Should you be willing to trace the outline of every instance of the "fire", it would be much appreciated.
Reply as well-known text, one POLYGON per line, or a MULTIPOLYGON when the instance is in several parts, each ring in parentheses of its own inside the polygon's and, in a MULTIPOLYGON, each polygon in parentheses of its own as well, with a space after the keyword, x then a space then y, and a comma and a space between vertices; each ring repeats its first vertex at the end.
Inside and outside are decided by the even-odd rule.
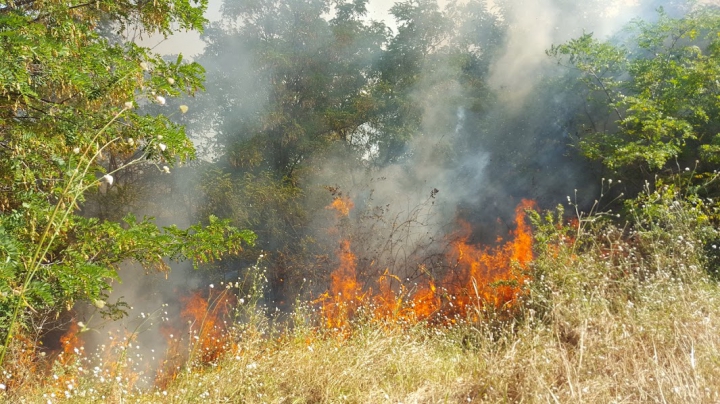
POLYGON ((429 318, 441 309, 441 300, 437 293, 437 289, 433 281, 429 281, 427 286, 420 289, 415 293, 413 295, 411 300, 410 309, 411 316, 408 318, 411 320, 420 320, 429 318))
POLYGON ((333 201, 326 209, 331 209, 336 211, 339 215, 344 216, 348 216, 350 211, 354 208, 354 204, 350 198, 346 197, 338 196, 333 201))
POLYGON ((522 273, 533 259, 532 248, 532 232, 525 219, 525 210, 532 208, 534 203, 524 199, 515 211, 515 219, 516 229, 510 232, 510 239, 503 244, 502 239, 498 239, 498 246, 494 248, 479 247, 469 244, 466 237, 453 243, 453 248, 450 254, 456 264, 457 271, 452 272, 448 275, 453 279, 448 279, 446 283, 452 284, 459 280, 459 287, 454 288, 453 292, 456 315, 466 316, 468 306, 490 306, 496 308, 502 308, 513 303, 522 289, 520 287, 527 279, 526 275, 522 273))
POLYGON ((326 320, 326 326, 329 328, 341 328, 345 326, 355 310, 362 301, 362 291, 357 279, 356 266, 356 257, 350 249, 350 244, 346 239, 341 243, 340 254, 340 265, 331 275, 331 280, 330 291, 322 296, 319 300, 323 302, 322 310, 326 320))
MULTIPOLYGON (((527 269, 533 258, 533 235, 525 216, 525 211, 534 207, 534 202, 524 199, 515 210, 515 229, 511 231, 508 242, 499 237, 497 246, 492 248, 474 245, 468 242, 469 231, 461 238, 451 243, 451 247, 445 258, 450 265, 447 274, 439 281, 431 279, 409 291, 397 277, 385 272, 377 281, 377 294, 370 288, 364 290, 359 283, 357 269, 357 260, 352 251, 348 240, 342 240, 339 256, 340 262, 337 268, 331 275, 331 284, 329 290, 315 302, 321 302, 325 326, 340 329, 348 325, 349 321, 360 306, 369 305, 378 320, 412 322, 427 320, 453 322, 457 319, 477 318, 477 313, 484 308, 510 309, 522 291, 522 285, 528 280, 527 269), (393 281, 399 284, 393 289, 393 281)), ((331 206, 336 206, 337 198, 331 206)))
POLYGON ((76 358, 81 352, 83 350, 84 342, 80 337, 81 327, 77 321, 72 321, 68 329, 59 340, 62 348, 62 352, 58 360, 64 365, 66 365, 76 358))
POLYGON ((231 300, 227 294, 223 294, 214 296, 211 294, 209 298, 205 299, 200 291, 196 291, 190 297, 184 298, 185 307, 181 312, 181 317, 190 323, 190 331, 193 335, 195 341, 193 349, 201 363, 208 364, 213 362, 218 358, 227 350, 226 326, 223 320, 224 316, 228 313, 231 305, 231 300))
POLYGON ((184 341, 180 336, 184 333, 170 326, 161 327, 161 332, 168 342, 168 347, 165 360, 157 373, 155 382, 156 386, 162 387, 166 386, 175 379, 182 365, 188 363, 194 366, 202 366, 214 363, 226 353, 236 348, 227 327, 226 319, 235 301, 230 293, 222 292, 212 292, 206 299, 203 292, 199 290, 194 292, 189 296, 181 299, 185 304, 179 316, 189 324, 188 334, 190 339, 190 352, 183 352, 182 345, 184 341))
MULTIPOLYGON (((527 270, 533 259, 533 236, 524 211, 535 207, 532 201, 523 200, 515 209, 515 226, 506 239, 499 238, 495 247, 480 246, 470 243, 470 228, 465 224, 463 234, 451 242, 444 258, 445 274, 434 279, 431 273, 438 273, 419 266, 417 272, 423 274, 425 280, 411 286, 404 284, 402 279, 387 269, 376 279, 364 279, 350 241, 346 239, 339 241, 337 268, 331 273, 328 290, 313 302, 321 306, 322 324, 327 330, 337 330, 337 335, 346 336, 350 330, 351 321, 360 311, 371 320, 387 324, 412 324, 423 321, 439 324, 446 324, 465 319, 479 320, 483 309, 488 308, 503 310, 512 309, 523 292, 523 285, 528 279, 527 270)), ((237 301, 227 290, 210 289, 210 293, 197 291, 182 299, 184 306, 179 315, 189 328, 182 330, 167 326, 160 328, 168 341, 167 357, 157 373, 155 381, 157 387, 164 387, 174 380, 183 366, 198 368, 215 363, 228 352, 237 353, 238 349, 225 320, 237 301)), ((74 321, 60 340, 63 351, 58 359, 64 366, 78 358, 84 348, 80 336, 83 325, 74 321)), ((338 218, 347 217, 354 204, 348 197, 336 197, 328 208, 336 212, 338 218)))

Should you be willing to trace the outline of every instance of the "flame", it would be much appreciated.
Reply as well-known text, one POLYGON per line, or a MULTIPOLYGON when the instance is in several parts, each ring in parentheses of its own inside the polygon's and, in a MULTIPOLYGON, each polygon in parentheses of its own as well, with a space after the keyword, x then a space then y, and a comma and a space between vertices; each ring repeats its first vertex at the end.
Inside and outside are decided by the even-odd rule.
POLYGON ((347 197, 337 196, 327 208, 328 209, 334 210, 341 216, 348 216, 350 211, 354 208, 354 204, 350 198, 347 197))
POLYGON ((67 365, 76 358, 84 347, 84 342, 80 337, 81 328, 77 321, 72 321, 67 331, 61 336, 60 341, 62 352, 57 360, 64 365, 67 365))
POLYGON ((410 307, 410 316, 404 316, 407 318, 415 321, 429 318, 441 310, 441 300, 437 293, 437 289, 433 281, 429 281, 427 286, 420 288, 412 297, 410 307))
MULTIPOLYGON (((528 279, 527 269, 533 259, 533 235, 525 216, 525 211, 534 207, 533 201, 524 200, 515 208, 515 226, 506 239, 498 238, 496 247, 478 246, 470 242, 470 228, 464 224, 463 236, 450 243, 445 259, 449 269, 445 275, 434 280, 429 271, 420 266, 418 272, 426 274, 425 281, 410 287, 388 269, 375 281, 360 278, 357 258, 348 239, 340 241, 337 268, 331 273, 329 289, 313 302, 321 305, 322 323, 328 330, 336 330, 338 336, 345 336, 353 319, 361 309, 377 322, 411 324, 426 320, 433 323, 452 323, 460 319, 479 319, 482 309, 489 307, 503 310, 512 309, 523 292, 523 285, 528 279)), ((182 299, 184 306, 179 316, 189 325, 189 330, 182 331, 168 326, 160 327, 168 342, 168 349, 165 361, 158 370, 155 382, 158 387, 164 388, 176 378, 182 366, 200 367, 215 363, 226 353, 239 351, 224 320, 235 304, 232 294, 212 289, 209 294, 197 291, 182 299), (183 335, 189 336, 189 343, 183 335)), ((83 342, 80 338, 81 324, 73 322, 60 340, 63 351, 58 360, 66 366, 79 357, 83 349, 83 342)), ((354 205, 348 197, 336 197, 328 208, 337 212, 338 218, 348 216, 354 205)), ((306 345, 313 341, 307 338, 306 345)))
POLYGON ((168 342, 168 347, 165 361, 157 372, 155 382, 156 386, 162 387, 166 386, 176 378, 182 365, 187 364, 194 366, 206 366, 214 363, 226 353, 237 348, 233 342, 225 320, 230 312, 235 301, 230 293, 212 291, 206 299, 202 290, 197 290, 189 296, 180 298, 184 305, 179 316, 189 324, 188 334, 190 339, 190 353, 183 352, 182 345, 184 341, 180 336, 184 334, 171 326, 163 326, 160 330, 168 342))
POLYGON ((456 263, 457 270, 448 275, 455 279, 448 279, 446 283, 453 284, 458 280, 460 287, 453 290, 455 314, 466 317, 468 305, 478 308, 482 306, 490 306, 496 308, 502 308, 512 304, 520 293, 522 284, 527 280, 527 276, 522 273, 533 259, 532 248, 532 232, 525 219, 525 210, 530 209, 535 205, 532 201, 524 200, 515 209, 515 219, 516 229, 510 232, 510 240, 503 244, 502 239, 498 239, 499 245, 494 248, 478 247, 468 243, 467 236, 453 243, 453 248, 450 254, 456 263))
POLYGON ((326 321, 326 326, 331 329, 336 328, 344 328, 347 324, 353 313, 362 301, 362 290, 357 279, 356 267, 357 267, 356 257, 351 251, 349 241, 343 239, 339 253, 340 259, 340 263, 338 267, 331 275, 331 280, 330 291, 322 296, 318 300, 323 302, 322 311, 326 321))
MULTIPOLYGON (((510 309, 523 290, 523 284, 528 280, 527 269, 533 258, 533 238, 531 229, 526 220, 525 211, 534 207, 534 202, 524 199, 515 210, 515 229, 510 232, 508 242, 498 237, 498 245, 493 248, 469 244, 469 226, 465 225, 465 236, 452 243, 445 260, 452 264, 447 274, 439 283, 433 278, 409 292, 398 277, 385 272, 377 281, 377 293, 373 293, 372 289, 363 290, 358 279, 356 256, 352 253, 349 240, 342 240, 339 254, 340 262, 336 270, 331 275, 331 284, 329 290, 314 302, 321 302, 325 325, 332 329, 344 329, 361 305, 370 305, 377 320, 412 322, 428 320, 453 322, 459 319, 471 317, 477 319, 478 314, 483 308, 510 309), (392 282, 397 280, 398 286, 393 290, 392 282)), ((347 206, 345 201, 341 206, 347 206)))
POLYGON ((194 351, 198 353, 200 362, 204 364, 212 363, 228 350, 226 328, 223 319, 228 313, 232 303, 229 295, 224 293, 220 294, 211 294, 206 300, 200 291, 195 291, 190 297, 184 298, 185 307, 181 312, 181 317, 190 323, 190 332, 195 340, 194 351))

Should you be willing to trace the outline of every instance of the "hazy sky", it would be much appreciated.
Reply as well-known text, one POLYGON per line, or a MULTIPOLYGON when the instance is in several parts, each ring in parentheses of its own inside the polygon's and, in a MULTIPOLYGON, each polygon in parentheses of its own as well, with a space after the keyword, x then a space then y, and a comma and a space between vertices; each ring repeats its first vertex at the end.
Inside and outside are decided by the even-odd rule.
MULTIPOLYGON (((179 32, 165 39, 160 35, 158 35, 138 41, 141 45, 151 47, 157 52, 163 54, 176 54, 181 53, 186 57, 192 58, 202 52, 204 45, 198 33, 194 32, 179 32)), ((375 20, 383 20, 391 26, 393 26, 392 22, 390 18, 389 10, 395 2, 395 0, 370 0, 368 7, 368 18, 375 20)), ((221 16, 220 9, 224 0, 209 0, 208 10, 205 17, 212 21, 220 20, 221 16)), ((446 1, 440 1, 441 5, 446 1)))
MULTIPOLYGON (((157 52, 163 54, 176 54, 181 53, 186 57, 190 59, 202 52, 204 45, 198 33, 194 32, 181 32, 173 35, 166 39, 159 35, 144 39, 138 42, 142 45, 153 48, 157 52)), ((394 28, 394 24, 390 15, 389 10, 396 0, 369 0, 368 11, 368 18, 375 20, 381 20, 386 22, 390 27, 394 28)), ((622 12, 635 7, 640 3, 640 0, 611 0, 604 17, 613 17, 622 12)), ((210 21, 219 20, 221 16, 220 10, 224 0, 209 0, 209 4, 206 16, 210 21)), ((720 4, 720 0, 700 0, 699 3, 704 4, 720 4)), ((448 1, 446 0, 440 0, 439 3, 443 7, 448 1)), ((488 4, 492 6, 494 0, 488 0, 488 4)))

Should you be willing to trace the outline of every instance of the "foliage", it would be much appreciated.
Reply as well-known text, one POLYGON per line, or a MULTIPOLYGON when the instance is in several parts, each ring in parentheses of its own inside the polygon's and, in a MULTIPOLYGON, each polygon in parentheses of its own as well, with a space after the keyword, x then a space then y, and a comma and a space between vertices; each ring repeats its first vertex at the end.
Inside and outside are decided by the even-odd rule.
POLYGON ((372 65, 388 33, 383 24, 362 22, 366 2, 297 1, 293 1, 225 2, 224 13, 225 21, 241 21, 236 27, 222 29, 219 25, 210 29, 205 38, 209 45, 199 62, 218 67, 218 75, 212 74, 207 86, 221 102, 208 104, 204 113, 215 117, 215 127, 226 161, 235 168, 271 170, 275 176, 293 181, 298 177, 297 170, 308 156, 321 151, 336 140, 350 141, 351 135, 366 122, 376 107, 369 84, 376 75, 372 65), (230 56, 223 52, 230 46, 238 52, 230 56), (325 18, 331 9, 335 18, 325 18), (223 105, 221 109, 214 109, 217 104, 223 105))
POLYGON ((151 103, 164 106, 167 98, 202 89, 203 69, 196 63, 186 63, 181 56, 168 61, 131 41, 130 32, 171 34, 173 28, 201 30, 206 1, 168 0, 135 2, 95 1, 16 1, 0 5, 0 188, 0 274, 0 336, 4 342, 0 357, 1 364, 10 339, 38 313, 57 312, 71 307, 76 300, 99 301, 105 296, 111 279, 117 278, 118 263, 133 258, 148 268, 168 269, 163 257, 206 262, 241 249, 241 243, 252 244, 255 236, 229 226, 227 221, 211 218, 207 227, 198 225, 184 231, 171 226, 160 230, 149 217, 139 221, 130 215, 121 224, 83 216, 82 207, 88 193, 113 194, 117 178, 130 166, 144 165, 168 173, 175 162, 194 157, 193 147, 182 127, 172 122, 165 114, 145 115, 135 108, 151 103))
MULTIPOLYGON (((223 21, 211 25, 203 36, 208 45, 197 60, 208 68, 207 92, 196 97, 197 110, 188 127, 194 136, 208 138, 208 162, 198 169, 198 186, 207 197, 198 213, 232 218, 234 225, 252 229, 260 236, 259 250, 270 251, 266 260, 273 288, 327 274, 337 240, 325 243, 331 215, 325 208, 338 195, 358 197, 358 205, 387 204, 371 201, 372 187, 384 185, 370 179, 386 167, 409 161, 416 155, 429 154, 441 164, 458 164, 445 141, 415 145, 413 139, 454 132, 458 108, 467 108, 477 115, 485 113, 491 95, 485 80, 492 56, 502 43, 502 22, 486 10, 485 1, 473 1, 444 10, 433 0, 399 2, 390 10, 399 25, 395 33, 382 23, 367 19, 367 1, 286 0, 282 1, 226 1, 223 21), (424 119, 425 112, 432 110, 438 119, 424 119), (455 21, 462 26, 456 33, 450 29, 455 21)), ((371 235, 369 220, 364 220, 364 231, 371 235)), ((225 265, 233 272, 235 265, 225 265)), ((279 296, 285 292, 273 289, 279 296)))
POLYGON ((580 148, 588 157, 600 160, 612 170, 641 170, 657 172, 675 161, 682 167, 692 167, 698 159, 702 164, 702 170, 711 171, 720 160, 718 154, 720 141, 717 117, 720 110, 718 99, 720 88, 716 79, 720 71, 720 9, 707 7, 698 9, 680 18, 671 18, 660 9, 658 20, 651 23, 636 19, 628 28, 628 34, 622 41, 604 42, 596 39, 589 33, 561 45, 553 46, 547 53, 579 70, 581 80, 587 85, 589 102, 598 102, 607 107, 613 117, 607 118, 614 123, 605 129, 597 122, 588 122, 586 127, 590 133, 580 140, 580 148))

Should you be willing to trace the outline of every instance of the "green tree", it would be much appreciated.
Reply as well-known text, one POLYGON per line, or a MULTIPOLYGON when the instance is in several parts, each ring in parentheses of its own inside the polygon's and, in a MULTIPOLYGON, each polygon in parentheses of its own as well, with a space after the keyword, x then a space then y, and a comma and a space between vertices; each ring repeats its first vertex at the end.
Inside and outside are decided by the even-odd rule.
POLYGON ((720 11, 716 8, 699 8, 681 18, 671 18, 660 9, 658 21, 651 23, 638 20, 632 23, 622 41, 602 42, 587 34, 561 45, 552 47, 548 53, 578 70, 588 89, 588 102, 605 106, 609 114, 606 119, 599 115, 585 124, 586 132, 579 145, 584 154, 591 158, 601 160, 609 169, 629 172, 638 171, 651 175, 678 163, 679 167, 695 167, 697 161, 701 162, 701 170, 712 171, 720 161, 720 122, 717 118, 720 111, 720 84, 717 79, 720 74, 720 11))
MULTIPOLYGON (((429 150, 418 151, 418 145, 408 146, 413 139, 427 135, 437 140, 456 131, 459 107, 480 114, 486 112, 489 89, 484 80, 493 54, 502 43, 502 22, 488 10, 484 1, 472 1, 443 10, 432 0, 398 2, 391 10, 399 25, 396 34, 380 23, 366 20, 366 1, 294 0, 272 1, 225 1, 223 21, 210 26, 204 37, 208 45, 197 60, 208 69, 207 92, 198 96, 198 112, 189 126, 194 135, 204 136, 212 147, 207 156, 213 160, 199 174, 201 188, 206 196, 205 213, 234 218, 234 225, 253 229, 261 237, 258 247, 271 252, 266 259, 273 288, 327 275, 336 244, 321 239, 329 233, 317 227, 331 226, 326 207, 333 198, 353 187, 366 188, 357 205, 370 204, 370 176, 382 176, 379 171, 391 164, 406 164, 414 155, 431 154, 444 163, 455 164, 447 150, 445 141, 421 143, 429 150), (425 119, 431 109, 434 119, 425 119)), ((413 177, 413 171, 408 162, 408 177, 413 177)))
POLYGON ((198 62, 215 69, 210 76, 204 119, 212 115, 215 134, 229 166, 256 172, 268 170, 281 179, 294 181, 307 158, 338 141, 353 143, 356 130, 371 120, 373 112, 377 107, 372 95, 372 83, 377 75, 373 65, 387 36, 387 30, 382 24, 363 22, 366 1, 336 2, 326 0, 238 1, 224 3, 225 21, 239 21, 235 26, 228 23, 211 28, 206 36, 208 47, 198 62), (228 55, 226 49, 234 49, 233 53, 228 55), (326 18, 332 11, 334 18, 326 18))
POLYGON ((223 21, 210 26, 204 36, 207 47, 197 60, 208 69, 207 91, 197 98, 198 113, 189 126, 196 136, 206 135, 211 149, 207 155, 215 163, 200 170, 200 186, 208 197, 204 212, 233 218, 236 225, 251 228, 257 232, 263 242, 257 247, 275 252, 264 261, 271 267, 271 281, 302 280, 309 265, 297 264, 316 253, 304 243, 312 243, 309 226, 314 211, 321 211, 329 201, 329 193, 319 187, 309 187, 306 180, 323 168, 323 161, 330 153, 343 155, 347 165, 360 166, 363 152, 370 148, 372 132, 379 108, 377 63, 390 31, 381 23, 365 21, 366 1, 297 0, 263 1, 225 1, 223 21), (208 179, 217 179, 218 186, 212 186, 208 179))
MULTIPOLYGON (((138 106, 148 104, 166 105, 166 98, 202 89, 203 68, 195 63, 185 63, 181 56, 170 62, 125 38, 128 32, 171 34, 173 27, 201 31, 206 1, 170 0, 123 2, 101 0, 96 2, 23 0, 0 3, 0 339, 0 365, 6 354, 13 335, 24 331, 31 317, 61 311, 80 299, 104 307, 110 279, 117 278, 118 265, 128 259, 136 260, 147 268, 168 269, 163 257, 200 263, 210 261, 252 243, 255 235, 229 226, 227 222, 211 216, 206 226, 197 225, 183 231, 174 226, 159 229, 150 217, 139 220, 130 215, 118 223, 83 216, 80 211, 89 192, 113 193, 118 177, 130 166, 144 165, 168 173, 175 162, 193 158, 194 149, 184 130, 163 114, 149 115, 138 112, 138 106)), ((178 114, 188 111, 182 106, 178 114)))

